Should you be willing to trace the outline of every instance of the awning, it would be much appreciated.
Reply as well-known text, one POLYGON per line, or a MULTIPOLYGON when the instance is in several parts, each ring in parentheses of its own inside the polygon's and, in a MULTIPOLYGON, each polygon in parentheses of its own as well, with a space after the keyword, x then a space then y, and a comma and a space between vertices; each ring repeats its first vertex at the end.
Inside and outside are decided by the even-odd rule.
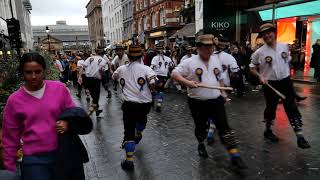
POLYGON ((194 38, 195 36, 195 25, 194 23, 191 23, 187 24, 182 28, 179 30, 169 38, 172 39, 173 39, 177 37, 177 36, 180 37, 184 37, 184 36, 188 38, 194 38))
MULTIPOLYGON (((320 15, 320 1, 318 0, 316 1, 314 1, 297 4, 281 7, 276 8, 275 13, 275 19, 278 19, 290 17, 305 16, 316 15, 320 15)), ((272 14, 273 10, 271 9, 267 9, 269 10, 265 10, 259 11, 259 14, 261 18, 263 21, 272 20, 272 14)))

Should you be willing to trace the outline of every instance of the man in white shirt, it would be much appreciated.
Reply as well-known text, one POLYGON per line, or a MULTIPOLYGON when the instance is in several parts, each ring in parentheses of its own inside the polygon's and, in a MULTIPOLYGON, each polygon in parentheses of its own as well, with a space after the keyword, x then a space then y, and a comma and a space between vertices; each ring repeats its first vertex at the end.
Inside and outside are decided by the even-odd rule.
POLYGON ((204 84, 210 86, 224 86, 223 81, 221 78, 222 67, 220 62, 213 56, 211 56, 213 49, 213 39, 211 35, 202 35, 197 38, 198 55, 188 59, 179 64, 172 72, 172 79, 188 87, 188 102, 191 113, 195 123, 195 135, 199 143, 198 148, 199 156, 206 158, 208 157, 204 141, 207 137, 208 119, 215 119, 214 123, 216 124, 221 140, 230 154, 232 163, 236 168, 243 169, 247 168, 240 156, 237 146, 237 142, 235 136, 228 123, 224 105, 225 101, 224 97, 226 97, 225 92, 215 89, 210 89, 201 87, 200 84, 204 84))
POLYGON ((102 71, 104 71, 104 69, 107 63, 106 62, 103 58, 104 51, 102 47, 97 47, 96 51, 96 55, 93 56, 88 58, 83 64, 83 66, 86 70, 86 82, 92 98, 92 104, 89 110, 90 110, 90 114, 94 111, 96 111, 96 116, 100 116, 99 115, 102 111, 103 110, 99 110, 99 108, 100 86, 102 77, 102 71))
POLYGON ((161 109, 164 98, 164 87, 166 83, 167 79, 168 81, 169 71, 170 67, 173 67, 174 65, 173 61, 168 57, 164 55, 163 49, 164 49, 162 45, 158 45, 156 46, 157 50, 157 54, 152 60, 151 65, 150 67, 154 70, 156 74, 158 79, 157 84, 157 90, 155 94, 154 93, 154 97, 156 100, 156 108, 157 112, 161 112, 161 109))
POLYGON ((211 55, 216 56, 216 58, 222 63, 223 71, 222 75, 224 79, 224 82, 226 86, 231 86, 235 88, 237 92, 238 97, 242 97, 244 93, 244 85, 243 80, 240 76, 240 68, 237 63, 236 59, 230 54, 226 53, 225 50, 229 45, 229 40, 221 35, 219 35, 215 41, 216 45, 216 51, 211 55))
MULTIPOLYGON (((129 63, 129 60, 127 54, 125 54, 124 50, 124 46, 121 44, 116 44, 115 47, 115 52, 116 56, 114 58, 111 63, 112 65, 112 70, 114 71, 118 70, 116 69, 121 66, 129 63)), ((117 91, 117 86, 118 82, 114 81, 114 91, 117 91)))
POLYGON ((289 48, 287 44, 277 43, 276 38, 276 28, 272 24, 268 23, 260 26, 260 35, 264 38, 265 44, 252 54, 250 67, 253 74, 259 77, 260 81, 263 85, 263 90, 266 102, 266 107, 264 113, 264 118, 266 125, 266 129, 264 133, 265 138, 277 143, 279 139, 273 133, 271 127, 276 117, 276 113, 277 107, 279 101, 279 97, 271 88, 266 85, 269 84, 286 96, 286 98, 282 100, 285 111, 297 137, 297 141, 298 147, 305 149, 310 147, 309 143, 305 139, 303 135, 302 128, 302 124, 301 115, 298 109, 295 99, 295 93, 294 89, 293 84, 290 78, 290 64, 291 58, 289 52, 289 48), (260 73, 258 73, 257 68, 259 68, 260 73))
POLYGON ((156 75, 150 67, 146 66, 140 62, 142 55, 141 47, 136 45, 129 46, 129 51, 128 56, 130 60, 130 63, 125 65, 120 66, 113 74, 113 79, 120 82, 119 83, 122 90, 122 98, 123 102, 122 107, 123 112, 124 134, 123 148, 125 149, 126 153, 126 159, 122 161, 121 165, 124 170, 134 170, 133 157, 134 153, 136 144, 138 144, 142 138, 142 132, 145 128, 147 123, 147 114, 150 112, 152 99, 151 90, 154 87, 156 79, 156 75))
POLYGON ((180 63, 185 60, 187 59, 195 56, 196 55, 192 54, 192 46, 188 45, 186 47, 186 55, 182 57, 180 63))

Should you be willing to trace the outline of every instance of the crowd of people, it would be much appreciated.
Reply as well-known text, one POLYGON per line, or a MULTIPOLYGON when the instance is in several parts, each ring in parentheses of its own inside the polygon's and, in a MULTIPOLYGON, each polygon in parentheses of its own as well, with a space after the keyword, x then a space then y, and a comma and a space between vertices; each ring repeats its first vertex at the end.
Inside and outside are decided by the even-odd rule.
POLYGON ((114 50, 105 50, 99 47, 92 53, 76 53, 54 56, 53 61, 60 74, 60 82, 50 81, 45 80, 44 72, 46 65, 42 56, 36 53, 25 54, 22 58, 20 69, 25 81, 24 85, 8 99, 4 112, 3 134, 4 164, 7 170, 16 171, 16 153, 21 146, 23 150, 22 175, 26 180, 49 180, 59 177, 59 179, 84 179, 83 164, 88 161, 88 156, 84 147, 77 135, 90 133, 92 126, 90 117, 94 112, 98 118, 103 111, 99 105, 101 84, 107 93, 106 98, 111 98, 111 85, 115 92, 121 94, 124 130, 124 137, 121 147, 125 150, 126 158, 120 163, 123 170, 134 170, 133 163, 135 148, 141 140, 148 121, 147 116, 153 106, 158 113, 162 111, 166 93, 165 89, 172 86, 181 94, 187 89, 188 103, 195 126, 195 136, 198 142, 198 152, 200 157, 207 158, 208 154, 206 150, 205 139, 209 144, 213 142, 213 133, 217 130, 218 134, 230 157, 231 164, 240 170, 248 168, 239 152, 235 133, 229 125, 225 109, 225 102, 229 100, 230 90, 235 89, 237 97, 242 97, 245 92, 245 85, 249 82, 262 87, 266 102, 266 108, 264 112, 264 118, 266 125, 263 137, 275 143, 279 140, 272 130, 272 125, 276 118, 276 108, 281 98, 290 123, 297 137, 297 146, 303 149, 311 147, 304 137, 302 127, 302 117, 295 101, 305 97, 299 97, 295 91, 290 76, 290 63, 291 59, 289 46, 276 42, 275 27, 271 24, 265 24, 260 27, 260 34, 266 43, 254 51, 248 42, 244 48, 237 43, 229 43, 228 39, 220 35, 215 36, 208 34, 198 36, 196 42, 196 48, 189 45, 182 47, 175 47, 171 50, 160 44, 156 44, 156 49, 144 50, 143 46, 136 44, 131 45, 127 48, 120 44, 116 45, 114 50), (81 98, 83 88, 87 99, 91 103, 87 113, 73 104, 69 90, 65 87, 72 85, 77 86, 77 97, 81 98), (57 168, 56 163, 64 164, 69 160, 75 163, 57 168), (74 141, 80 150, 74 150, 74 141), (67 148, 71 152, 61 155, 67 148), (81 119, 80 123, 74 120, 81 119))

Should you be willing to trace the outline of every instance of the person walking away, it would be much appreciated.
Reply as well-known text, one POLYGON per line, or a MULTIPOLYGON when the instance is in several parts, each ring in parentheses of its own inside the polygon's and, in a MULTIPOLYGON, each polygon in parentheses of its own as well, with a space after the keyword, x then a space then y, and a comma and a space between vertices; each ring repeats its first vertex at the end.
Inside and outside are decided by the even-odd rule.
POLYGON ((123 102, 122 107, 123 114, 124 134, 123 148, 125 149, 126 153, 126 158, 122 161, 121 166, 123 170, 133 170, 134 168, 133 158, 136 144, 140 142, 142 138, 142 131, 146 128, 147 120, 147 115, 150 111, 151 107, 152 97, 151 92, 154 88, 155 83, 156 79, 156 75, 153 70, 149 67, 144 65, 140 62, 141 60, 142 54, 140 46, 132 45, 129 48, 128 58, 129 56, 130 63, 125 65, 120 66, 113 74, 112 78, 119 82, 120 86, 122 90, 122 98, 123 102))
POLYGON ((302 129, 302 117, 298 109, 295 99, 295 91, 292 82, 290 78, 290 62, 291 58, 289 55, 289 49, 288 45, 276 42, 276 29, 273 24, 269 23, 265 23, 260 28, 260 34, 263 38, 265 43, 263 46, 253 53, 251 62, 250 67, 251 67, 251 71, 255 76, 259 77, 260 82, 263 84, 263 90, 265 98, 266 103, 266 107, 264 113, 264 121, 266 124, 264 135, 265 138, 273 142, 278 142, 279 138, 273 133, 272 128, 273 123, 276 117, 276 113, 277 107, 279 101, 279 97, 268 85, 268 84, 272 86, 280 92, 285 95, 286 99, 282 99, 284 108, 287 115, 290 123, 296 135, 298 147, 303 149, 311 147, 308 142, 304 137, 302 129), (260 73, 256 72, 259 67, 260 73))
POLYGON ((212 56, 214 42, 213 41, 212 35, 207 34, 198 36, 196 41, 199 55, 188 59, 179 64, 172 72, 172 78, 182 84, 188 87, 188 102, 192 117, 193 117, 195 125, 195 135, 198 141, 198 152, 200 157, 208 158, 208 154, 204 142, 207 136, 208 123, 208 119, 214 118, 215 122, 221 141, 225 146, 230 155, 232 165, 239 169, 246 169, 247 167, 240 156, 235 135, 229 126, 224 106, 226 94, 224 91, 213 89, 208 89, 200 87, 200 84, 204 84, 210 86, 223 86, 223 81, 221 78, 222 66, 220 62, 217 58, 217 56, 212 56))
POLYGON ((106 62, 102 79, 102 84, 104 88, 108 95, 107 96, 108 99, 110 99, 112 95, 110 89, 109 91, 109 86, 110 74, 112 74, 111 69, 111 64, 110 60, 107 55, 106 56, 105 53, 103 57, 106 62))
POLYGON ((100 90, 100 86, 102 77, 102 72, 107 64, 105 60, 103 59, 104 51, 102 47, 97 47, 95 51, 97 55, 90 57, 86 60, 85 61, 83 65, 86 70, 86 83, 88 87, 90 94, 92 98, 92 103, 89 109, 89 114, 92 114, 95 110, 97 118, 102 112, 102 111, 99 107, 100 90))
POLYGON ((312 56, 311 58, 310 67, 314 68, 314 78, 316 78, 317 82, 320 82, 320 39, 317 39, 316 43, 312 46, 313 50, 312 56))
POLYGON ((64 111, 69 108, 75 107, 68 89, 61 82, 45 80, 46 63, 43 57, 37 53, 27 53, 22 56, 19 69, 23 76, 25 82, 19 90, 10 95, 4 108, 3 131, 3 144, 4 164, 6 169, 12 172, 16 172, 16 167, 17 153, 18 149, 21 145, 21 140, 23 143, 22 148, 23 152, 22 171, 22 176, 24 180, 54 180, 55 172, 56 151, 58 146, 58 133, 65 133, 68 129, 68 123, 61 119, 59 121, 59 115, 64 111))

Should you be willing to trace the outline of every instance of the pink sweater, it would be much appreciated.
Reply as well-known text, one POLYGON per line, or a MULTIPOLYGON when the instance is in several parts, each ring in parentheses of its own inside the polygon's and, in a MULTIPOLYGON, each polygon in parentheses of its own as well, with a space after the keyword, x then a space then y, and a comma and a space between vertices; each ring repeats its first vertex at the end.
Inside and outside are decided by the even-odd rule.
POLYGON ((20 143, 21 138, 23 142, 23 155, 32 155, 49 152, 55 150, 57 147, 57 137, 56 122, 61 113, 68 108, 75 107, 75 105, 71 98, 70 93, 63 83, 52 81, 45 81, 46 85, 42 99, 38 99, 29 94, 22 88, 15 92, 9 97, 4 110, 3 135, 4 159, 4 164, 7 170, 14 171, 16 170, 16 153, 20 143))

